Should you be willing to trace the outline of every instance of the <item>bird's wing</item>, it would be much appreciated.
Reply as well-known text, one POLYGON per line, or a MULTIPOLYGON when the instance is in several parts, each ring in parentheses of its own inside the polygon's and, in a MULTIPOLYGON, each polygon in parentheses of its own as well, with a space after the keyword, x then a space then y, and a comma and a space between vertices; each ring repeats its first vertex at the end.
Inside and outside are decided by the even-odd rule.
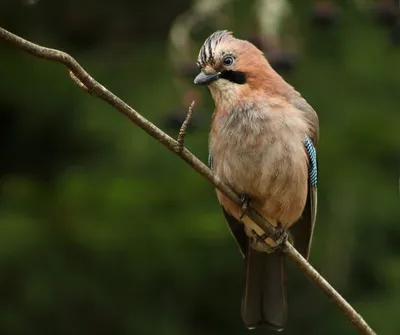
POLYGON ((306 259, 308 259, 312 241, 312 237, 316 219, 317 207, 317 183, 318 173, 316 149, 311 139, 306 135, 304 145, 309 161, 308 193, 306 205, 301 218, 291 227, 290 231, 294 240, 294 245, 298 251, 306 259))
POLYGON ((245 232, 244 228, 244 224, 241 223, 233 217, 226 212, 224 208, 222 208, 229 229, 236 243, 243 258, 245 258, 245 256, 247 252, 248 244, 248 238, 245 232))
POLYGON ((307 119, 310 129, 309 136, 313 143, 314 147, 317 147, 319 136, 319 122, 317 113, 314 110, 307 102, 297 91, 293 90, 287 97, 289 103, 299 110, 303 112, 306 119, 307 119))
POLYGON ((317 175, 318 171, 317 164, 317 157, 316 153, 319 136, 319 124, 318 117, 315 111, 297 91, 293 90, 289 90, 287 97, 288 102, 303 113, 308 122, 310 131, 304 143, 309 162, 309 170, 308 193, 306 205, 301 218, 290 230, 294 239, 296 249, 308 260, 312 239, 313 230, 315 225, 317 209, 317 175))
MULTIPOLYGON (((237 220, 232 216, 227 213, 224 208, 222 208, 228 227, 237 245, 242 256, 243 258, 246 255, 248 246, 247 236, 245 233, 244 229, 244 225, 237 220)), ((209 151, 208 162, 208 164, 211 170, 213 169, 213 161, 211 153, 211 151, 209 151)))

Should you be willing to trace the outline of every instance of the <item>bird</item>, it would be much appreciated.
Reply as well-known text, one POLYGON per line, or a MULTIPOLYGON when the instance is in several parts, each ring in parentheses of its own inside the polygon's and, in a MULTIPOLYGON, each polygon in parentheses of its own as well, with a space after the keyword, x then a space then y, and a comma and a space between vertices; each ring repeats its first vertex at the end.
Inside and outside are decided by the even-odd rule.
POLYGON ((262 51, 248 41, 236 38, 227 29, 213 32, 205 41, 198 54, 197 65, 200 71, 193 81, 197 85, 206 85, 214 102, 214 112, 212 116, 209 138, 209 164, 215 176, 225 183, 242 198, 243 206, 237 205, 217 189, 216 193, 227 223, 244 259, 244 284, 241 307, 241 315, 245 326, 250 329, 266 326, 277 331, 283 330, 287 322, 287 301, 286 296, 284 254, 279 241, 275 241, 264 233, 246 214, 248 204, 286 236, 290 236, 290 240, 301 255, 308 260, 317 213, 317 181, 318 177, 317 154, 317 144, 319 136, 319 121, 316 113, 303 97, 272 68, 262 51))

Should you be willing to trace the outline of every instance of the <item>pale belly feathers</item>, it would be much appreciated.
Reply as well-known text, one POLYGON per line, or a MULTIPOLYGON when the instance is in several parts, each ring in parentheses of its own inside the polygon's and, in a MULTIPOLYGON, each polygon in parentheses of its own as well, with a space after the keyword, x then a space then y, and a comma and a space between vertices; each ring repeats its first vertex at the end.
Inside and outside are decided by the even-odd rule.
MULTIPOLYGON (((212 156, 214 173, 234 190, 239 193, 245 193, 250 196, 252 206, 275 225, 279 223, 283 228, 288 228, 301 217, 306 202, 308 186, 308 161, 304 145, 304 138, 308 131, 307 123, 297 109, 288 109, 282 113, 270 114, 251 111, 243 112, 239 115, 227 115, 219 117, 215 116, 210 137, 210 151, 212 156)), ((217 190, 218 197, 221 204, 229 214, 239 220, 240 214, 240 208, 217 190)))

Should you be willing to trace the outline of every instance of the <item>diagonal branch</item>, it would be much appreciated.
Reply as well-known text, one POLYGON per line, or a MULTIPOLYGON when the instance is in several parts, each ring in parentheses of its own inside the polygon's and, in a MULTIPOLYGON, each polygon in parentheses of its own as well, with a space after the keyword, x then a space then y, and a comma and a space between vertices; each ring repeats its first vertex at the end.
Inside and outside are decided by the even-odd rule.
MULTIPOLYGON (((71 78, 81 89, 103 100, 115 108, 136 125, 145 131, 167 148, 178 155, 195 170, 235 203, 240 205, 241 201, 238 195, 225 184, 220 179, 213 175, 212 171, 195 156, 183 146, 183 136, 179 142, 169 136, 137 112, 122 100, 107 89, 88 74, 79 64, 76 60, 66 53, 61 51, 40 46, 11 33, 0 27, 0 38, 23 51, 40 58, 57 62, 64 64, 69 69, 71 78)), ((337 307, 341 309, 347 319, 360 334, 377 335, 364 320, 342 296, 308 263, 296 250, 289 242, 285 242, 285 252, 290 259, 299 267, 306 276, 324 292, 337 307)), ((257 212, 253 209, 249 208, 246 215, 264 231, 270 236, 275 236, 275 228, 257 212)), ((191 118, 187 116, 187 121, 191 118)))

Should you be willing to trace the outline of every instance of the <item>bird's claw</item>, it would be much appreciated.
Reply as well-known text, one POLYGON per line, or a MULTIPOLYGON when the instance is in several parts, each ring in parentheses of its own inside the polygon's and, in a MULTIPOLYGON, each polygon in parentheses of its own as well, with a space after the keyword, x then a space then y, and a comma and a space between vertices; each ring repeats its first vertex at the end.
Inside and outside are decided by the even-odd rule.
POLYGON ((258 243, 262 245, 263 246, 263 250, 268 253, 272 253, 278 251, 283 251, 285 246, 286 241, 289 239, 289 236, 285 229, 281 227, 277 227, 276 230, 275 235, 273 239, 276 245, 272 246, 266 242, 266 240, 269 236, 265 233, 261 235, 260 235, 254 230, 251 231, 254 237, 254 243, 258 243))
POLYGON ((240 218, 241 219, 246 215, 247 211, 250 206, 250 196, 246 193, 240 193, 239 195, 241 203, 240 218))
POLYGON ((286 242, 289 239, 288 234, 285 229, 281 226, 278 226, 275 231, 275 235, 274 238, 273 238, 276 244, 275 248, 278 247, 282 247, 286 242))
POLYGON ((267 234, 263 233, 265 234, 260 235, 253 229, 252 228, 251 233, 252 233, 254 238, 253 242, 262 244, 265 247, 269 247, 269 246, 265 240, 268 238, 267 234))

